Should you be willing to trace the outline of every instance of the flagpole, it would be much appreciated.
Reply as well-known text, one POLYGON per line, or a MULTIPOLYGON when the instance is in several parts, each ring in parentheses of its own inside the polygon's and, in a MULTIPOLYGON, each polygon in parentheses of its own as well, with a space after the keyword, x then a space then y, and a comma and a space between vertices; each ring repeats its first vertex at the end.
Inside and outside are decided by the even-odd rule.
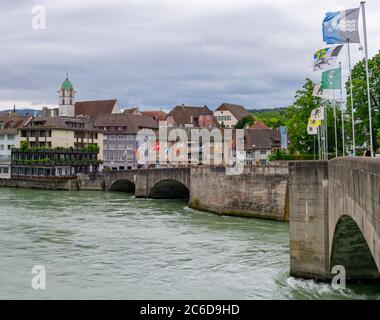
POLYGON ((322 157, 321 156, 321 146, 320 148, 321 145, 320 139, 321 141, 320 132, 321 127, 319 125, 318 130, 318 156, 320 161, 322 157))
POLYGON ((337 135, 337 129, 336 112, 336 105, 335 88, 335 68, 333 72, 334 75, 333 80, 334 78, 333 89, 333 106, 334 122, 335 140, 335 151, 336 157, 338 157, 338 153, 337 140, 338 140, 337 135))
MULTIPOLYGON (((342 87, 343 89, 342 83, 341 84, 340 89, 340 97, 341 109, 342 127, 342 151, 343 151, 342 155, 344 158, 345 154, 345 129, 344 124, 345 126, 344 119, 344 111, 343 98, 343 94, 342 87)), ((342 74, 342 69, 341 62, 339 62, 340 73, 342 74)), ((342 82, 342 77, 341 76, 341 83, 342 82)))
POLYGON ((355 134, 355 126, 354 109, 353 92, 352 77, 351 62, 350 43, 348 39, 347 43, 348 53, 349 74, 350 86, 351 108, 352 128, 352 140, 353 152, 353 156, 356 156, 355 134))
POLYGON ((325 156, 326 160, 329 160, 328 142, 328 123, 327 106, 327 101, 325 101, 324 109, 325 119, 325 146, 326 144, 325 151, 325 156))
POLYGON ((363 21, 364 44, 365 58, 366 76, 367 84, 368 104, 369 120, 370 143, 371 157, 374 157, 373 141, 372 132, 372 120, 371 103, 369 75, 368 58, 368 50, 367 35, 366 18, 365 5, 366 1, 362 1, 361 4, 362 13, 363 21))

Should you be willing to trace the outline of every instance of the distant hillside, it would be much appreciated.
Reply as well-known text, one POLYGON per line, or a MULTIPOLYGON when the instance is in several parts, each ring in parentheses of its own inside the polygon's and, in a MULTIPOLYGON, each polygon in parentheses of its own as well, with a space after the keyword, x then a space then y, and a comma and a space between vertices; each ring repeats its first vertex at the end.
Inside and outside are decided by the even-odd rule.
POLYGON ((247 111, 249 112, 256 115, 263 114, 272 114, 276 115, 283 113, 287 110, 287 107, 284 107, 280 108, 272 108, 256 109, 252 109, 247 111))
MULTIPOLYGON (((16 112, 21 115, 27 115, 25 114, 34 115, 34 114, 36 111, 37 115, 42 115, 42 110, 30 109, 16 109, 16 112)), ((7 113, 11 111, 13 111, 13 109, 9 109, 9 110, 0 111, 3 113, 7 113)))
POLYGON ((285 125, 287 108, 283 108, 276 108, 256 109, 248 110, 250 113, 254 115, 256 119, 258 119, 262 121, 270 127, 273 128, 278 128, 285 125))

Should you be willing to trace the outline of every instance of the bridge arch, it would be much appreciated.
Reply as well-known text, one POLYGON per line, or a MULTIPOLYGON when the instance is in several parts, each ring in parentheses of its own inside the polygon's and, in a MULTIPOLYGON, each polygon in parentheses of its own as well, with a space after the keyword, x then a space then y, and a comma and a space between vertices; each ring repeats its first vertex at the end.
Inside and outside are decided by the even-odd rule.
POLYGON ((149 193, 149 198, 160 199, 189 199, 190 191, 188 187, 183 183, 177 180, 171 179, 165 179, 156 183, 151 189, 149 193))
POLYGON ((330 269, 334 266, 339 265, 344 266, 346 271, 347 280, 364 279, 372 279, 380 277, 379 271, 370 248, 360 228, 353 218, 348 215, 342 215, 335 226, 331 250, 330 269))
POLYGON ((121 179, 119 180, 115 180, 117 181, 113 182, 110 188, 110 191, 115 191, 131 193, 135 193, 135 183, 127 179, 121 179))

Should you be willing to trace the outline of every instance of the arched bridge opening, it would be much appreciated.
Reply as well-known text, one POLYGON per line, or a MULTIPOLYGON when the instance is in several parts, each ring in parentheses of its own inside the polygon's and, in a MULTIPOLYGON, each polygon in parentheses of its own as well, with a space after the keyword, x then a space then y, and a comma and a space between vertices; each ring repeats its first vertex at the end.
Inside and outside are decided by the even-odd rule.
POLYGON ((166 179, 168 180, 163 180, 155 184, 151 190, 150 189, 149 197, 155 199, 184 199, 188 200, 190 195, 190 192, 188 188, 182 183, 176 180, 166 179))
POLYGON ((129 180, 123 179, 122 180, 118 180, 114 182, 111 186, 110 191, 124 192, 131 193, 135 193, 135 184, 129 180))
POLYGON ((345 267, 347 280, 355 280, 378 279, 380 278, 380 274, 376 265, 375 261, 367 243, 360 229, 354 220, 349 215, 344 215, 339 219, 335 229, 331 251, 331 256, 330 265, 332 267, 338 265, 345 267))

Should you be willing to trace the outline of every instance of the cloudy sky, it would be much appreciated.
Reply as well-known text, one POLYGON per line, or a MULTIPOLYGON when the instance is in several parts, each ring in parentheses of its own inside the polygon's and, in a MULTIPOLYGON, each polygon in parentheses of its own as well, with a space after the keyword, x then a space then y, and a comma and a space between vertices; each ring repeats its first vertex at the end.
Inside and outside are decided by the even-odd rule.
MULTIPOLYGON (((359 6, 359 0, 206 0, 72 0, 58 1, 0 0, 0 110, 12 107, 14 99, 19 107, 57 106, 57 93, 67 70, 77 92, 77 101, 116 98, 122 107, 139 106, 143 109, 170 109, 177 104, 206 105, 214 108, 223 102, 239 103, 249 108, 282 107, 291 103, 295 92, 303 83, 307 76, 318 81, 319 74, 311 72, 312 53, 323 46, 321 24, 325 12, 359 6), (36 5, 43 5, 46 9, 46 30, 36 30, 32 28, 32 8, 36 5)), ((367 0, 368 34, 370 57, 380 50, 380 0, 367 0)), ((362 52, 358 50, 358 45, 352 45, 354 60, 360 59, 362 52)), ((345 65, 345 50, 341 58, 345 65)))

